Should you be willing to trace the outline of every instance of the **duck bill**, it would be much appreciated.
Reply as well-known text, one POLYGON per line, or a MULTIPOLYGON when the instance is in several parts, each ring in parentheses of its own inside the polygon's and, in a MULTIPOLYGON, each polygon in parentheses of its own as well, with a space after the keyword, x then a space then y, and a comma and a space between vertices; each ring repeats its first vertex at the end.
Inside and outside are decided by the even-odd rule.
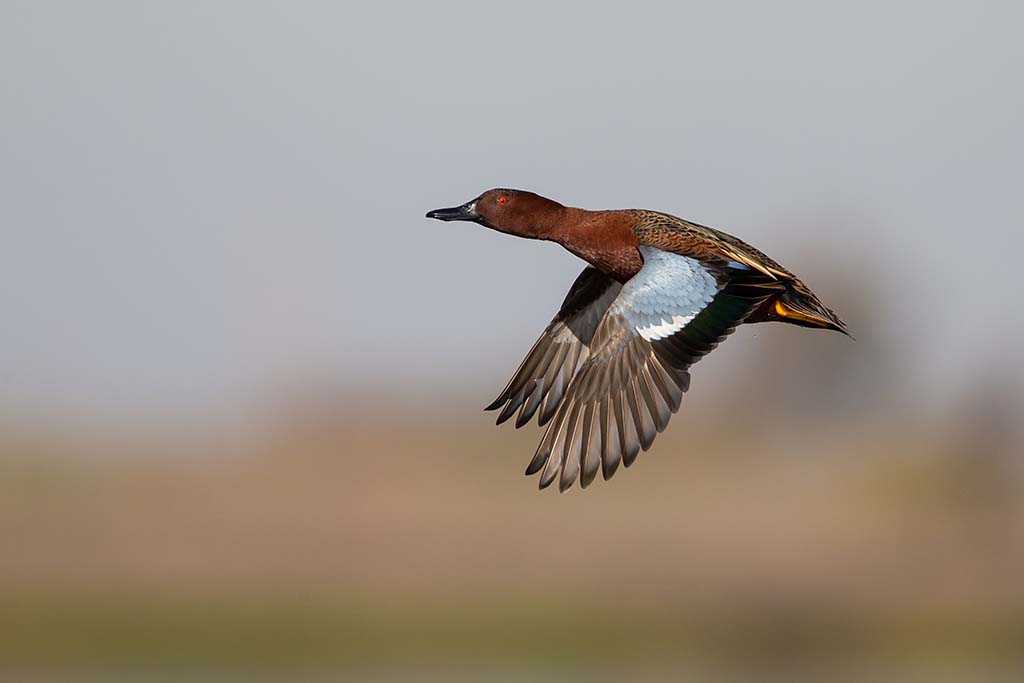
POLYGON ((479 214, 476 210, 476 200, 475 200, 458 207, 436 209, 427 213, 425 217, 445 221, 477 221, 481 218, 479 214))

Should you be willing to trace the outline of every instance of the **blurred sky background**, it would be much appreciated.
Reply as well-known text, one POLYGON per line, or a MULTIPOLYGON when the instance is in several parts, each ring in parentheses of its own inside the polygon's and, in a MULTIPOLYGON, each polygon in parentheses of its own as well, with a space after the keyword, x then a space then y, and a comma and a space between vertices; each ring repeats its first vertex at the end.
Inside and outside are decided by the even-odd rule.
MULTIPOLYGON (((581 263, 553 245, 511 239, 470 225, 441 225, 422 218, 425 210, 461 202, 492 186, 520 187, 588 208, 649 207, 737 233, 800 274, 844 316, 865 345, 884 339, 901 393, 941 403, 978 373, 1017 373, 1024 326, 1013 254, 1024 246, 1020 229, 1024 90, 1017 85, 1024 51, 1015 33, 1023 16, 1016 3, 756 3, 595 5, 591 3, 44 3, 7 1, 0 24, 0 177, 4 247, 0 253, 0 307, 4 312, 0 389, 5 410, 101 411, 114 416, 143 409, 203 412, 292 380, 327 377, 351 393, 474 389, 496 391, 553 313, 581 263)), ((757 350, 748 327, 730 341, 734 358, 757 350)), ((714 384, 724 358, 697 371, 695 386, 714 384)), ((764 335, 796 338, 791 330, 760 329, 764 335)), ((843 344, 820 334, 814 344, 843 344)))
POLYGON ((911 662, 922 680, 1018 680, 1024 643, 1024 320, 1020 276, 1024 119, 1020 4, 1007 2, 714 3, 0 2, 0 676, 122 672, 204 672, 212 680, 250 680, 248 674, 362 672, 370 680, 424 679, 529 680, 662 679, 738 666, 757 674, 806 663, 808 653, 839 657, 846 673, 911 662), (481 410, 499 391, 559 305, 583 263, 557 246, 424 219, 426 210, 461 203, 496 185, 529 189, 577 207, 659 209, 739 235, 795 272, 847 321, 857 339, 781 325, 744 326, 698 366, 682 409, 651 451, 611 482, 559 496, 520 476, 540 433, 496 428, 481 410))

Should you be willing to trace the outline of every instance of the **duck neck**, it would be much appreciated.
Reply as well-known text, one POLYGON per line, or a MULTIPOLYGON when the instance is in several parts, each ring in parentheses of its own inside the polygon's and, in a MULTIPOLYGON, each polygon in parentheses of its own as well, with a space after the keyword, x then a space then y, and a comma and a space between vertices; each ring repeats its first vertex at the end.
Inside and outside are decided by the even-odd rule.
POLYGON ((621 282, 628 280, 642 267, 643 262, 637 247, 639 243, 633 229, 634 222, 626 211, 592 211, 567 207, 553 239, 569 251, 621 282))
POLYGON ((532 239, 553 241, 561 243, 565 231, 573 219, 573 213, 580 210, 567 207, 547 199, 544 206, 531 211, 528 217, 524 216, 516 232, 521 236, 532 239))

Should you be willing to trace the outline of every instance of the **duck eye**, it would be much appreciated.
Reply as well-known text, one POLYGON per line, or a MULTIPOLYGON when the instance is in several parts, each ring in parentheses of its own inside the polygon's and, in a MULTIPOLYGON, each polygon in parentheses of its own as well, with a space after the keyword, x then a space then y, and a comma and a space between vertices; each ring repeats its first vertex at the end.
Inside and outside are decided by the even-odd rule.
POLYGON ((508 203, 508 199, 506 196, 502 196, 497 199, 497 202, 501 205, 505 205, 508 203))

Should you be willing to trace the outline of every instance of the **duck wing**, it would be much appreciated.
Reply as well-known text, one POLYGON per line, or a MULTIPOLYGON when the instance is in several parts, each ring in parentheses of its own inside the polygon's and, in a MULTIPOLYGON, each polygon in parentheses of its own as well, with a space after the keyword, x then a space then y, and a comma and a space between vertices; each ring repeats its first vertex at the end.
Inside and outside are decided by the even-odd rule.
POLYGON ((580 274, 571 287, 558 312, 533 346, 500 395, 485 410, 501 410, 496 421, 499 425, 519 411, 515 424, 518 429, 529 421, 539 409, 539 425, 545 425, 554 414, 576 371, 588 358, 592 341, 599 323, 622 288, 621 284, 593 267, 587 267, 580 274))
POLYGON ((540 487, 545 488, 558 478, 560 491, 568 489, 579 476, 583 488, 593 481, 599 468, 606 480, 611 477, 621 463, 628 467, 642 450, 647 450, 678 408, 690 382, 689 367, 712 350, 774 292, 761 287, 735 283, 729 268, 720 268, 688 256, 648 246, 640 246, 645 266, 618 291, 595 331, 589 353, 561 401, 528 468, 527 475, 541 472, 540 487))

